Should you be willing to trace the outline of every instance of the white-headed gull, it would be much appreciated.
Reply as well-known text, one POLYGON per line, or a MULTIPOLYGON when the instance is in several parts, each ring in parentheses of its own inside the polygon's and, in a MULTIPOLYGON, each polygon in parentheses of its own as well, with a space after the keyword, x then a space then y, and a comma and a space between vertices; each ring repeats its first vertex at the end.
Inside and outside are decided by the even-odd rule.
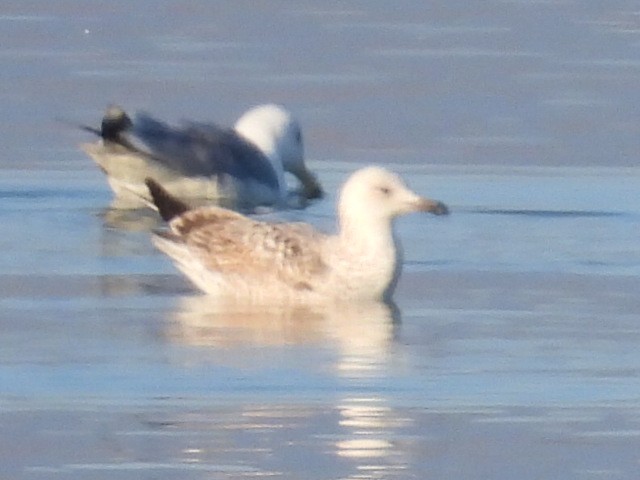
POLYGON ((112 106, 107 109, 100 129, 82 127, 102 137, 97 142, 80 145, 104 172, 120 206, 140 206, 140 199, 149 198, 144 181, 148 176, 161 183, 171 194, 192 204, 215 203, 236 208, 253 208, 257 206, 289 206, 322 196, 322 190, 316 178, 305 166, 303 142, 300 126, 288 111, 279 105, 269 104, 252 108, 243 115, 232 128, 224 128, 210 123, 184 122, 178 127, 171 126, 143 113, 137 113, 133 120, 120 107, 112 106), (302 188, 298 199, 290 197, 285 180, 285 172, 290 172, 300 180, 302 188))
POLYGON ((448 213, 447 207, 441 202, 424 198, 409 190, 400 177, 382 168, 373 166, 361 169, 352 174, 342 188, 338 203, 338 232, 333 235, 324 234, 305 223, 272 223, 262 222, 220 207, 204 207, 192 209, 171 195, 152 179, 146 181, 154 202, 164 220, 169 222, 169 231, 156 232, 153 239, 156 246, 170 257, 181 271, 204 292, 217 296, 242 298, 262 302, 297 302, 310 303, 329 300, 390 300, 401 269, 401 261, 393 230, 394 219, 400 215, 412 212, 430 212, 438 215, 448 213))

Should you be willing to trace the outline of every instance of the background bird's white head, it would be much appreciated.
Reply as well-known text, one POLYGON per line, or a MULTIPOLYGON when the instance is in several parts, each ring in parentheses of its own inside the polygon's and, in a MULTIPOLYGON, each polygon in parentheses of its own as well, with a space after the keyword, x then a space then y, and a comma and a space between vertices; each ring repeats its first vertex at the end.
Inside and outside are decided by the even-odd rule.
POLYGON ((308 198, 318 198, 323 193, 314 175, 309 172, 304 161, 304 149, 301 128, 296 119, 283 107, 273 104, 267 104, 255 107, 244 113, 236 123, 234 127, 235 131, 260 149, 271 161, 284 187, 283 171, 289 172, 297 177, 303 185, 304 195, 308 198))

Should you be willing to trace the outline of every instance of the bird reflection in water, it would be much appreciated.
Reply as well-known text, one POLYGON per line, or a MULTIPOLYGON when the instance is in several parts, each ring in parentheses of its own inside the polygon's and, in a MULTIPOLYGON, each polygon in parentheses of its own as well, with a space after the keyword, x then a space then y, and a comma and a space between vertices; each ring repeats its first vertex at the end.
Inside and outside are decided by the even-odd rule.
POLYGON ((407 457, 396 445, 400 430, 412 422, 391 406, 388 395, 375 389, 379 379, 387 375, 393 349, 393 341, 400 324, 400 313, 396 306, 378 302, 306 307, 259 306, 254 308, 238 302, 221 303, 206 296, 182 297, 172 317, 167 334, 171 340, 183 345, 230 349, 246 346, 275 347, 293 345, 305 345, 334 348, 337 354, 332 369, 335 375, 347 383, 347 393, 331 407, 337 414, 337 422, 331 429, 335 434, 324 439, 332 454, 351 465, 356 479, 361 475, 374 475, 366 478, 391 478, 407 468, 407 457))
POLYGON ((102 211, 101 216, 106 229, 115 229, 126 232, 150 232, 152 229, 157 228, 162 224, 156 212, 150 208, 128 209, 123 209, 112 206, 102 211))
POLYGON ((184 296, 172 316, 171 325, 167 334, 174 341, 187 345, 229 347, 236 345, 276 346, 281 345, 324 343, 328 341, 338 348, 340 355, 336 366, 339 371, 365 371, 367 363, 376 364, 384 358, 400 321, 399 312, 396 306, 378 302, 334 304, 309 306, 301 305, 292 306, 272 305, 248 305, 240 300, 213 299, 208 296, 184 296))

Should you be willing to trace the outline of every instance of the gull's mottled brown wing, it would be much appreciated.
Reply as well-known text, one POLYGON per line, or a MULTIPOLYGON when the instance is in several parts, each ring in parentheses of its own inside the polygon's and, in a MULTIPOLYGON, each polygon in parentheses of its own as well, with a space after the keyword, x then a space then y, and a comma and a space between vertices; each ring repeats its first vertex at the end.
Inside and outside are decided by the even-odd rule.
POLYGON ((257 222, 237 213, 225 209, 209 207, 189 211, 172 221, 170 225, 172 230, 181 237, 190 250, 206 267, 223 275, 244 276, 266 282, 278 281, 300 290, 310 290, 327 269, 322 259, 321 246, 325 236, 307 225, 299 223, 271 223, 257 222))

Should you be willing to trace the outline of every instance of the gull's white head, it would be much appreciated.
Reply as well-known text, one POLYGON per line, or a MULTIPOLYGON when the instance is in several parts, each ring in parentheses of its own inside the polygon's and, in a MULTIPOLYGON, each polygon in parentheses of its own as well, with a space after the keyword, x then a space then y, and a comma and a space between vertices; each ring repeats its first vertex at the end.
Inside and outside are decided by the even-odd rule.
POLYGON ((316 178, 307 168, 304 161, 304 149, 301 128, 296 119, 283 107, 273 104, 267 104, 255 107, 244 113, 236 123, 234 127, 236 132, 255 145, 269 158, 274 166, 279 172, 286 171, 296 176, 302 184, 304 197, 311 199, 322 197, 322 190, 316 178))
POLYGON ((429 212, 437 215, 448 214, 448 209, 444 203, 422 197, 410 190, 399 176, 381 167, 372 166, 363 168, 355 172, 347 181, 341 190, 339 202, 339 214, 341 223, 359 223, 363 221, 371 223, 389 223, 397 216, 412 212, 429 212))

